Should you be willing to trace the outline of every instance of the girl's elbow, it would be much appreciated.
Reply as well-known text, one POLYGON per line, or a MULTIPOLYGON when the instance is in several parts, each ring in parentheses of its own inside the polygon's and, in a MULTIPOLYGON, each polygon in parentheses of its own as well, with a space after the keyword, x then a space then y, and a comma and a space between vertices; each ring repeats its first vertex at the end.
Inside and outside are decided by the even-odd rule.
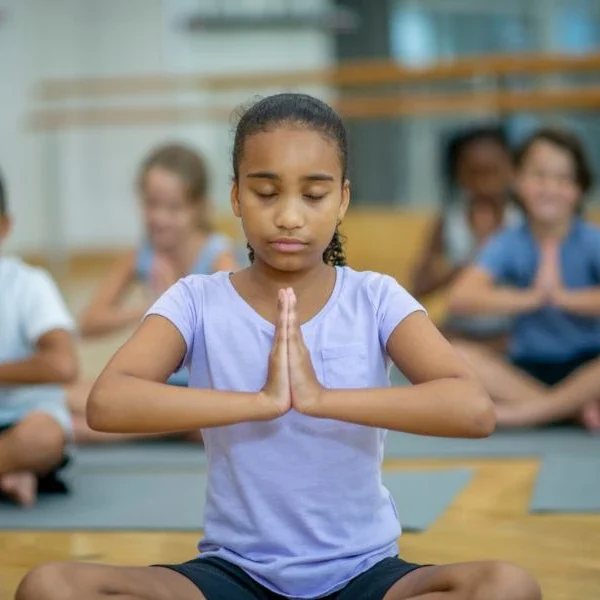
POLYGON ((105 394, 101 386, 96 384, 89 395, 86 405, 86 420, 88 425, 92 430, 102 432, 112 432, 110 414, 110 407, 105 399, 111 396, 105 394))
POLYGON ((78 376, 78 363, 77 358, 74 353, 72 355, 66 354, 57 358, 54 362, 55 383, 66 385, 75 382, 78 376))

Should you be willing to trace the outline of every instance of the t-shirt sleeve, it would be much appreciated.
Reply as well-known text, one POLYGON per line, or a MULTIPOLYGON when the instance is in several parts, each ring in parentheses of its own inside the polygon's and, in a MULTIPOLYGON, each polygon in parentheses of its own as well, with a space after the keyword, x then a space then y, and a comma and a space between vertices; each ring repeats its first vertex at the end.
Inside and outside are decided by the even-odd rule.
POLYGON ((202 285, 201 277, 192 275, 178 281, 159 298, 147 312, 145 316, 158 315, 167 319, 177 328, 186 343, 186 354, 180 366, 185 366, 189 365, 194 344, 194 340, 201 327, 202 285))
POLYGON ((426 312, 425 308, 411 295, 392 277, 385 275, 380 275, 371 287, 371 300, 376 311, 378 323, 380 341, 383 347, 386 347, 389 338, 394 330, 406 317, 415 312, 419 311, 426 312))
POLYGON ((36 269, 31 271, 25 285, 21 306, 22 321, 26 338, 29 344, 35 346, 41 337, 53 330, 65 330, 72 333, 76 331, 76 325, 55 282, 48 272, 42 269, 36 269))
POLYGON ((506 281, 510 279, 512 257, 514 256, 514 240, 511 239, 510 232, 504 231, 493 236, 483 247, 474 261, 474 265, 484 270, 492 277, 495 282, 506 281))

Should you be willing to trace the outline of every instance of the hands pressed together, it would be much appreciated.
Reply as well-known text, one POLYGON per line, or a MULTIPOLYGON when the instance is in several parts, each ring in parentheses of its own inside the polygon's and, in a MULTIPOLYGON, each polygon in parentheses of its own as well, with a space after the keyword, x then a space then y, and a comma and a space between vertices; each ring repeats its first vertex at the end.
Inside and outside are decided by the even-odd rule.
POLYGON ((552 240, 543 243, 540 249, 540 260, 537 275, 532 290, 532 298, 535 308, 550 305, 561 307, 567 292, 563 285, 561 274, 560 259, 560 244, 559 240, 552 240))
POLYGON ((312 364, 310 354, 305 344, 297 315, 297 301, 293 289, 279 290, 278 301, 278 314, 273 345, 269 358, 267 381, 261 393, 262 397, 266 399, 270 405, 274 405, 278 416, 283 415, 293 408, 297 411, 306 414, 313 412, 322 397, 324 389, 318 381, 312 364))

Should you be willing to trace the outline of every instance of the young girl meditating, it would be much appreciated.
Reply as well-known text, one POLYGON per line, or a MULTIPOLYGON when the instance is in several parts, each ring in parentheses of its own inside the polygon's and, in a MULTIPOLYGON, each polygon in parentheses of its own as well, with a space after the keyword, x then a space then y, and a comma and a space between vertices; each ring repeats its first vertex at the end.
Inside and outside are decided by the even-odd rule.
POLYGON ((234 141, 232 207, 242 223, 251 251, 251 266, 238 272, 188 276, 169 289, 150 310, 137 332, 116 354, 97 381, 89 399, 88 416, 92 428, 120 432, 169 432, 202 427, 209 462, 205 531, 198 557, 184 564, 126 568, 86 564, 53 564, 39 567, 25 577, 16 596, 18 600, 60 600, 67 598, 142 600, 276 600, 281 598, 347 600, 458 600, 538 600, 541 592, 532 577, 514 565, 492 562, 431 566, 416 565, 399 557, 397 542, 401 530, 393 500, 380 481, 385 429, 430 435, 476 437, 488 436, 494 429, 493 405, 468 368, 426 316, 420 305, 389 276, 347 268, 337 227, 345 215, 350 198, 346 129, 337 114, 323 102, 301 94, 282 94, 260 100, 241 117, 234 141), (189 388, 164 385, 169 375, 182 364, 190 366, 189 388), (392 360, 415 386, 391 388, 388 373, 392 360))

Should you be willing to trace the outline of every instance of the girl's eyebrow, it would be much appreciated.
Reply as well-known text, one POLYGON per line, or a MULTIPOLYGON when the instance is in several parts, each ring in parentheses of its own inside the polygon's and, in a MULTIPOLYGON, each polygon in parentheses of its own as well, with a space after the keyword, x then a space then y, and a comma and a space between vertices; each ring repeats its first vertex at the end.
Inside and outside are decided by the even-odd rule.
MULTIPOLYGON (((280 176, 275 173, 266 171, 261 171, 257 172, 252 172, 246 175, 249 178, 256 178, 274 180, 281 180, 280 176)), ((316 173, 304 176, 300 179, 311 181, 334 181, 334 177, 328 174, 324 173, 316 173)))
POLYGON ((276 173, 264 171, 260 171, 258 172, 252 172, 247 174, 248 179, 249 178, 257 178, 275 180, 279 180, 280 178, 276 173))

